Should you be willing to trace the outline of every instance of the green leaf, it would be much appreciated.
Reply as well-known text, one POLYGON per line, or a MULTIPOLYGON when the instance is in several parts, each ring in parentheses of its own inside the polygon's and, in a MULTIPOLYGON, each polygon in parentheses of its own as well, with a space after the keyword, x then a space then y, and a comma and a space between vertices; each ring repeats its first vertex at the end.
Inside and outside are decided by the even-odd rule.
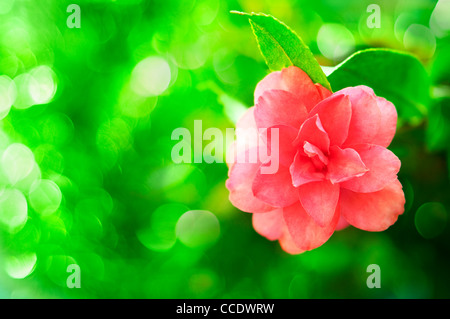
POLYGON ((298 67, 308 74, 314 83, 318 83, 328 89, 331 89, 330 85, 320 66, 314 57, 307 45, 300 39, 296 33, 283 23, 272 16, 264 14, 246 13, 231 11, 234 13, 247 16, 258 44, 260 50, 269 68, 274 72, 293 65, 298 67))
POLYGON ((428 117, 428 124, 425 130, 426 143, 428 150, 433 151, 441 151, 449 148, 450 132, 450 98, 447 97, 443 98, 434 100, 430 107, 428 117))
POLYGON ((349 86, 365 85, 371 87, 378 96, 381 96, 392 102, 396 107, 399 114, 399 119, 411 122, 419 122, 427 113, 427 109, 430 102, 430 79, 425 69, 418 59, 411 55, 406 53, 385 49, 369 49, 357 52, 344 61, 332 71, 328 77, 334 92, 349 86))

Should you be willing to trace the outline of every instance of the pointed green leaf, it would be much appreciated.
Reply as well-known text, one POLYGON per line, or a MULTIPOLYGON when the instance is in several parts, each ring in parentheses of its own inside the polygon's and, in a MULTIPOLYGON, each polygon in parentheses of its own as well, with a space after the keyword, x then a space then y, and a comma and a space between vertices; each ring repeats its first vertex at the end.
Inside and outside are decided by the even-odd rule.
POLYGON ((269 68, 274 72, 293 65, 298 67, 308 74, 314 83, 319 83, 327 89, 331 89, 330 85, 320 66, 314 57, 307 45, 300 39, 296 33, 283 23, 272 16, 260 13, 259 14, 251 13, 251 14, 233 11, 232 13, 243 15, 249 18, 249 21, 261 52, 269 68))

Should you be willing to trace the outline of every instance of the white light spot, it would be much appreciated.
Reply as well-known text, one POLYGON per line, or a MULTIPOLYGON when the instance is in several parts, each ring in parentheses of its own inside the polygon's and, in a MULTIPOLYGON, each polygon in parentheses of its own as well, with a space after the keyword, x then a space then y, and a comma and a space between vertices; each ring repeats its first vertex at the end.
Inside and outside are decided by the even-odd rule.
POLYGON ((24 145, 19 143, 15 143, 8 146, 8 147, 4 152, 1 159, 2 169, 11 184, 13 185, 28 176, 28 175, 32 170, 35 164, 34 156, 30 149, 24 145))
POLYGON ((354 51, 355 42, 352 34, 345 26, 338 24, 331 23, 333 24, 326 24, 322 25, 318 33, 317 38, 317 44, 320 51, 324 56, 334 61, 339 61, 346 57, 354 51))
POLYGON ((53 98, 56 92, 57 85, 56 84, 56 75, 50 67, 43 65, 44 66, 39 66, 30 71, 30 75, 34 78, 34 80, 29 88, 31 96, 35 104, 45 104, 50 102, 53 98))
POLYGON ((34 101, 30 90, 33 86, 37 86, 36 80, 28 73, 24 73, 19 75, 14 78, 14 82, 17 90, 17 96, 13 104, 16 109, 26 109, 34 105, 34 101))
POLYGON ((25 197, 19 190, 13 189, 4 189, 0 194, 0 225, 2 226, 11 233, 15 233, 23 228, 27 220, 28 215, 27 210, 28 212, 27 202, 25 197))
POLYGON ((8 114, 13 103, 14 103, 16 96, 16 88, 14 83, 8 76, 4 75, 0 76, 0 120, 6 117, 8 114))
POLYGON ((57 184, 50 180, 43 179, 34 183, 31 187, 29 194, 29 199, 31 207, 38 213, 44 216, 52 214, 58 209, 61 203, 62 198, 62 194, 57 184))
POLYGON ((213 244, 218 238, 220 234, 220 226, 217 217, 209 211, 199 210, 193 210, 185 213, 178 220, 176 227, 176 233, 179 240, 185 245, 192 248, 204 247, 213 244))
POLYGON ((446 0, 440 0, 436 5, 431 15, 430 20, 430 27, 435 35, 439 37, 444 37, 450 30, 450 1, 446 0))
POLYGON ((420 52, 420 54, 424 56, 429 57, 433 56, 436 48, 436 41, 435 37, 429 28, 419 24, 413 24, 409 26, 404 35, 403 42, 406 50, 411 51, 420 52))
POLYGON ((137 64, 133 70, 130 81, 130 88, 137 94, 145 97, 161 95, 169 86, 171 79, 171 72, 170 67, 166 60, 160 57, 152 56, 153 57, 148 57, 137 64))
POLYGON ((18 256, 12 256, 6 259, 5 268, 6 272, 11 278, 18 279, 22 279, 30 275, 34 271, 36 264, 37 258, 35 253, 28 253, 30 254, 25 254, 18 256))

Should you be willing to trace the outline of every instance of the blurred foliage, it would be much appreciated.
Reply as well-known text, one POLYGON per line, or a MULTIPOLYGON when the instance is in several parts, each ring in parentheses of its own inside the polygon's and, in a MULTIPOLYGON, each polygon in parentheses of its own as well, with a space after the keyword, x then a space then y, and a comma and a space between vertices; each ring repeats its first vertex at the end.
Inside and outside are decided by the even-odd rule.
POLYGON ((450 206, 449 160, 450 144, 450 45, 449 2, 425 0, 372 1, 206 0, 133 1, 80 0, 81 28, 67 28, 69 1, 44 0, 40 1, 0 0, 0 298, 435 298, 449 298, 450 236, 448 221, 450 206), (430 75, 432 100, 426 108, 424 117, 413 123, 401 121, 391 148, 402 161, 400 177, 407 198, 406 211, 392 227, 381 233, 366 232, 351 228, 336 232, 326 244, 316 250, 295 256, 286 254, 277 244, 258 235, 251 226, 251 216, 231 206, 224 184, 227 174, 226 164, 174 164, 171 159, 172 131, 181 126, 193 131, 193 120, 202 119, 204 128, 215 127, 225 131, 252 102, 254 86, 268 73, 246 19, 230 14, 230 10, 268 13, 283 21, 299 34, 323 66, 334 66, 359 49, 383 47, 409 52, 418 57, 430 75), (369 289, 366 285, 368 264, 378 264, 381 268, 381 289, 369 289), (67 265, 77 263, 81 270, 81 289, 66 287, 67 265), (369 28, 367 6, 373 3, 380 5, 381 28, 369 28))

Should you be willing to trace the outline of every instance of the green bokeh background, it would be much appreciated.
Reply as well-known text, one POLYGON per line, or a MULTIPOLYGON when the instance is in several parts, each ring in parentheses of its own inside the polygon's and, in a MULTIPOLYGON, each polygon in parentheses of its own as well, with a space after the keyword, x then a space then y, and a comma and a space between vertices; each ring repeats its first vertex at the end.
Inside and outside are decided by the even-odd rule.
POLYGON ((435 11, 436 1, 344 1, 182 0, 78 1, 81 11, 81 28, 67 28, 69 1, 45 0, 34 1, 0 0, 0 143, 1 161, 0 188, 0 298, 450 298, 450 242, 449 222, 450 200, 449 165, 450 135, 450 37, 449 6, 441 2, 435 11), (357 50, 374 47, 384 47, 411 52, 419 58, 430 75, 432 100, 423 115, 407 121, 400 119, 397 135, 390 147, 403 162, 399 175, 406 195, 406 212, 386 232, 372 233, 350 228, 337 232, 321 248, 299 255, 287 255, 277 244, 258 235, 252 228, 250 214, 240 212, 229 203, 225 184, 228 166, 219 163, 176 164, 171 160, 172 131, 179 127, 193 128, 194 119, 203 120, 203 129, 233 127, 238 115, 252 104, 254 86, 268 73, 246 19, 229 13, 230 10, 269 13, 294 29, 310 47, 322 66, 334 66, 357 50), (381 269, 381 289, 369 289, 366 284, 369 264, 378 264, 381 269), (381 10, 381 28, 367 28, 368 4, 377 3, 381 10), (81 288, 67 288, 68 265, 75 263, 81 267, 81 288), (140 83, 150 83, 144 95, 139 88, 140 83))

